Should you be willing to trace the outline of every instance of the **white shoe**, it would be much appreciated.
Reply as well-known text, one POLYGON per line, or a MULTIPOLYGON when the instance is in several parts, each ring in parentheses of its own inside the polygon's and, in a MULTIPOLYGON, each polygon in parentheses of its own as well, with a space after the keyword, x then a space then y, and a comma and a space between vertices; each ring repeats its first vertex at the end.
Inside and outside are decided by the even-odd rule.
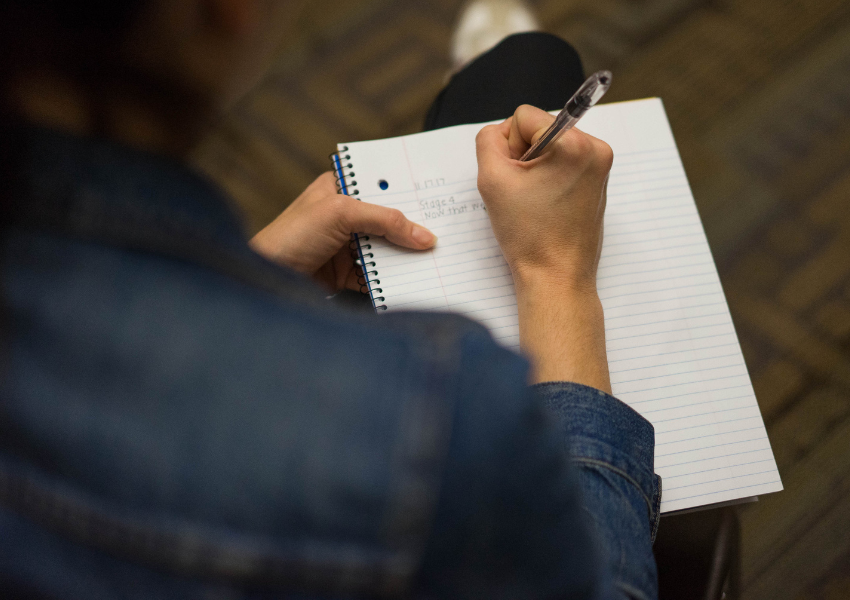
POLYGON ((453 34, 451 50, 454 71, 457 71, 477 57, 495 46, 506 37, 517 33, 540 30, 540 26, 534 14, 526 4, 520 0, 474 0, 467 3, 462 10, 453 34))

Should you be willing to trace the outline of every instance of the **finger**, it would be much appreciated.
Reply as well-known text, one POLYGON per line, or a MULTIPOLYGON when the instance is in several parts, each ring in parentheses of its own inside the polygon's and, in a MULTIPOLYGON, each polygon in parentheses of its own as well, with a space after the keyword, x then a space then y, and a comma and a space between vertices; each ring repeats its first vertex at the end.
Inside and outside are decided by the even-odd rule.
POLYGON ((355 269, 351 250, 346 243, 329 262, 333 263, 334 281, 334 290, 338 291, 346 287, 349 274, 355 269))
POLYGON ((529 105, 522 105, 516 110, 512 119, 508 141, 511 157, 518 160, 543 134, 551 125, 555 117, 540 109, 529 105))
POLYGON ((345 284, 345 288, 354 291, 362 292, 362 288, 361 284, 359 280, 360 276, 354 270, 350 270, 348 274, 345 284))
POLYGON ((485 126, 479 132, 476 137, 476 154, 479 167, 486 171, 486 167, 491 165, 495 166, 503 164, 505 160, 511 159, 511 154, 508 142, 510 132, 512 117, 502 123, 485 126))
POLYGON ((592 168, 603 178, 607 175, 613 162, 613 152, 608 144, 576 128, 572 128, 564 133, 558 140, 550 145, 549 154, 558 156, 573 168, 582 169, 592 168))
POLYGON ((412 249, 427 249, 433 247, 436 242, 436 236, 426 228, 414 223, 406 218, 401 211, 348 198, 343 213, 344 225, 347 230, 353 232, 363 232, 383 236, 393 243, 412 249))

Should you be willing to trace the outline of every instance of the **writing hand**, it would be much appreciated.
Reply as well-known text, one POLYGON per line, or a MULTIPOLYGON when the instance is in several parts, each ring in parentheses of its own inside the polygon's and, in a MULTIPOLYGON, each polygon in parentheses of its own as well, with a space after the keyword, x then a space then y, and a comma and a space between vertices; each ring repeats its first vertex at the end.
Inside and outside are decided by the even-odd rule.
POLYGON ((569 130, 540 157, 526 163, 518 160, 533 142, 547 129, 554 119, 552 115, 531 106, 520 106, 511 118, 500 124, 486 127, 477 136, 477 151, 479 166, 478 187, 487 206, 496 236, 515 276, 521 277, 532 272, 545 272, 548 277, 561 277, 564 284, 595 289, 595 277, 601 243, 607 180, 614 154, 606 143, 576 129, 569 130))
POLYGON ((286 209, 271 223, 250 240, 251 247, 258 253, 275 262, 312 276, 332 291, 347 289, 359 290, 358 278, 360 271, 354 264, 348 245, 351 233, 361 232, 385 237, 391 242, 408 248, 425 250, 433 246, 437 239, 430 231, 406 219, 400 211, 368 203, 337 193, 333 173, 327 172, 319 177, 286 209))
POLYGON ((614 155, 607 144, 576 129, 569 130, 541 156, 526 163, 518 160, 530 146, 551 124, 554 117, 535 107, 522 106, 504 123, 483 127, 476 140, 479 170, 478 187, 489 213, 495 235, 512 271, 517 291, 521 346, 531 359, 534 366, 533 381, 568 380, 586 384, 610 392, 602 309, 596 290, 596 273, 601 249, 607 180, 614 155))

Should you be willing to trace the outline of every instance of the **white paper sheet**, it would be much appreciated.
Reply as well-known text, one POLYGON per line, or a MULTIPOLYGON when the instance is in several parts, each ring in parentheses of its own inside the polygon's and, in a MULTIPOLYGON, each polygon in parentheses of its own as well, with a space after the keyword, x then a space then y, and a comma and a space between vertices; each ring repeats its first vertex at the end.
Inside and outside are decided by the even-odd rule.
MULTIPOLYGON (((604 308, 609 366, 614 394, 652 422, 656 432, 655 467, 663 481, 662 513, 782 490, 780 479, 705 233, 660 99, 596 106, 581 122, 579 128, 610 143, 616 155, 609 182, 603 249, 598 275, 598 290, 604 308)), ((518 350, 518 323, 512 277, 493 234, 478 190, 474 138, 481 125, 468 125, 396 138, 347 144, 346 170, 365 201, 398 208, 409 218, 426 226, 440 238, 435 249, 425 252, 406 251, 374 236, 369 240, 378 282, 387 310, 457 311, 485 324, 500 343, 518 350), (385 191, 378 187, 381 179, 389 184, 385 191)))

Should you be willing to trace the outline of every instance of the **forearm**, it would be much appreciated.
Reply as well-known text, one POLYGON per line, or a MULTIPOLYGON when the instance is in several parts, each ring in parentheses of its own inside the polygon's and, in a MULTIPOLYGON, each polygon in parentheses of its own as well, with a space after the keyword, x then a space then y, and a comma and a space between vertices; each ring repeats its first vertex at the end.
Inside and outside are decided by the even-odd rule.
POLYGON ((515 274, 517 294, 521 348, 532 362, 531 383, 555 381, 570 381, 587 385, 611 394, 611 387, 606 353, 603 309, 594 285, 576 286, 568 283, 566 279, 544 274, 520 272, 515 274))

